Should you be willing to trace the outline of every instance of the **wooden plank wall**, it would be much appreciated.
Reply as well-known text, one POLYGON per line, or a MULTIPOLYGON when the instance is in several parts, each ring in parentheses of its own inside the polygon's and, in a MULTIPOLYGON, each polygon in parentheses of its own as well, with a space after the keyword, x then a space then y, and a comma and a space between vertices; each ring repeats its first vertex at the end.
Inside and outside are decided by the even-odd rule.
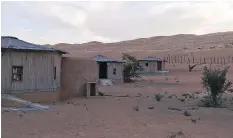
POLYGON ((18 92, 49 91, 53 91, 60 87, 60 83, 61 61, 61 54, 53 52, 17 52, 7 51, 2 54, 1 65, 2 63, 1 89, 2 93, 18 92), (12 81, 12 66, 23 66, 23 80, 22 82, 18 81, 12 81), (55 81, 54 79, 54 66, 56 66, 57 72, 57 76, 55 81))

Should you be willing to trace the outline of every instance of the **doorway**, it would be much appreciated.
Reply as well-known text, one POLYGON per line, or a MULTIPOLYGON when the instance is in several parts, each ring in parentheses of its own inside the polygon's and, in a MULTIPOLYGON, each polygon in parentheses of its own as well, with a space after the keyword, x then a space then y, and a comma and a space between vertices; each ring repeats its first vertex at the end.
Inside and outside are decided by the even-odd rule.
POLYGON ((157 70, 160 71, 162 70, 162 61, 158 61, 157 64, 157 70))
POLYGON ((99 62, 99 78, 102 79, 107 79, 107 62, 99 62))
POLYGON ((90 96, 96 96, 96 83, 90 83, 90 96))

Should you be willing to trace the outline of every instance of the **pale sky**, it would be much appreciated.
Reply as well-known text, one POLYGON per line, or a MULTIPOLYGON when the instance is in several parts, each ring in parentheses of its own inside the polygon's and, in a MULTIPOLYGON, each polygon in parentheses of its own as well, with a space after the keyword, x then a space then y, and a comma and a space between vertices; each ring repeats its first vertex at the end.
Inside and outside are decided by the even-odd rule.
POLYGON ((163 35, 186 34, 202 34, 216 32, 233 31, 233 2, 2 2, 1 7, 1 30, 2 36, 14 36, 27 41, 39 44, 72 43, 82 43, 90 41, 112 42, 139 38, 163 35))

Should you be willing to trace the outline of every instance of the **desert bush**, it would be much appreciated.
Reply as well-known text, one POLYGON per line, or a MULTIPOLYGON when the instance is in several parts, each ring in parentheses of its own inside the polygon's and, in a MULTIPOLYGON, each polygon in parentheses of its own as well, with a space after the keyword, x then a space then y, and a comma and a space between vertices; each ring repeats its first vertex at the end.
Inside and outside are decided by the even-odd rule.
POLYGON ((164 96, 161 94, 155 94, 154 96, 157 101, 160 101, 164 96))
POLYGON ((189 111, 184 111, 183 115, 184 114, 186 116, 191 116, 191 113, 187 112, 189 111))
POLYGON ((137 106, 133 106, 133 110, 135 111, 139 111, 139 107, 137 106))
POLYGON ((131 54, 123 53, 122 57, 123 63, 124 61, 123 66, 123 70, 124 82, 132 82, 132 78, 140 78, 139 74, 135 71, 139 70, 142 70, 142 67, 138 65, 138 63, 137 59, 133 56, 129 55, 131 54))
POLYGON ((206 90, 208 94, 206 97, 204 97, 202 101, 204 102, 205 106, 210 107, 216 107, 220 106, 222 102, 221 101, 222 94, 228 89, 231 87, 232 84, 229 80, 228 82, 226 76, 229 67, 222 69, 224 70, 218 69, 213 69, 205 67, 204 68, 202 79, 202 84, 203 86, 206 90))
POLYGON ((185 100, 186 99, 182 98, 177 99, 181 101, 181 102, 185 102, 185 100))
POLYGON ((150 110, 154 109, 154 106, 149 106, 148 109, 152 109, 150 110))
POLYGON ((176 138, 180 137, 184 135, 183 132, 180 131, 175 133, 173 132, 167 137, 170 138, 176 138))
POLYGON ((196 64, 192 65, 189 64, 188 66, 189 72, 193 72, 191 71, 195 68, 193 67, 196 67, 196 64))
POLYGON ((99 94, 99 96, 104 96, 104 93, 102 92, 98 92, 99 94))

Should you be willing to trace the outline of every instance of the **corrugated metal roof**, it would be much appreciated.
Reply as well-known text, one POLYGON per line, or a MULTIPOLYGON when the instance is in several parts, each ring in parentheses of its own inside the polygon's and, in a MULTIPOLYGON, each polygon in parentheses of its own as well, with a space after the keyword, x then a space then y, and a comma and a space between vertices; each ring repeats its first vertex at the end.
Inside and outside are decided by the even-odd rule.
POLYGON ((143 59, 138 60, 141 61, 164 61, 164 59, 162 59, 154 57, 147 57, 143 59))
POLYGON ((65 52, 44 46, 31 43, 21 40, 15 37, 7 36, 1 36, 1 48, 10 49, 25 50, 42 51, 51 51, 51 52, 53 51, 60 52, 64 54, 65 52))
POLYGON ((99 62, 121 62, 116 60, 100 55, 97 55, 95 58, 96 61, 99 62))

